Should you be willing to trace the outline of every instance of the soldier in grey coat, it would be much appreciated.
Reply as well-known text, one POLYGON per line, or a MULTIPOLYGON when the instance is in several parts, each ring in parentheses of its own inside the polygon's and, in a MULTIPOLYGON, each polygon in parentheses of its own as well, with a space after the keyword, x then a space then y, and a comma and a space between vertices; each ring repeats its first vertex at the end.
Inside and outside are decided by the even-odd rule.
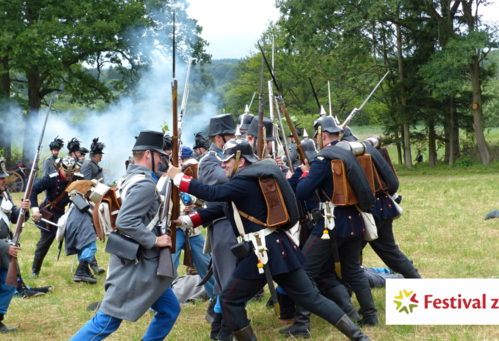
POLYGON ((97 164, 102 161, 103 154, 103 150, 105 146, 102 142, 98 142, 98 138, 94 138, 90 150, 90 160, 84 161, 83 165, 80 170, 80 173, 83 174, 85 180, 90 180, 95 179, 99 181, 103 181, 103 169, 97 164))
POLYGON ((173 279, 156 276, 159 258, 159 248, 171 246, 171 239, 167 234, 159 236, 158 226, 152 226, 150 231, 147 226, 155 217, 160 206, 160 199, 156 191, 156 179, 153 171, 161 163, 162 147, 162 136, 161 132, 143 131, 139 135, 133 148, 134 164, 129 165, 122 188, 122 204, 116 224, 119 231, 129 236, 140 245, 136 260, 128 260, 112 254, 109 265, 109 274, 105 284, 106 292, 100 308, 96 314, 71 340, 85 341, 92 340, 101 340, 105 338, 117 329, 123 320, 135 322, 151 307, 156 313, 142 339, 146 341, 155 340, 162 340, 167 336, 174 324, 180 312, 180 306, 170 286, 173 279))
POLYGON ((56 172, 59 168, 58 164, 60 160, 59 155, 60 150, 64 145, 64 141, 57 136, 49 145, 49 147, 51 152, 51 156, 44 160, 42 166, 42 177, 49 174, 56 172))
MULTIPOLYGON (((15 292, 15 287, 8 286, 5 284, 11 257, 17 257, 20 248, 9 243, 10 223, 16 223, 20 212, 20 208, 16 207, 13 202, 9 192, 5 187, 6 179, 9 175, 5 172, 5 163, 0 159, 0 333, 4 333, 13 332, 17 330, 16 328, 7 328, 2 322, 15 292)), ((26 199, 21 206, 27 212, 25 217, 29 216, 30 201, 26 199)))
MULTIPOLYGON (((224 184, 229 181, 225 174, 224 170, 221 166, 222 162, 220 158, 223 146, 226 141, 235 138, 236 127, 233 119, 230 114, 225 114, 211 117, 208 136, 212 142, 208 152, 200 161, 198 167, 198 180, 202 183, 213 186, 224 184)), ((215 280, 215 284, 213 292, 215 297, 220 295, 225 284, 231 277, 236 265, 236 260, 231 251, 231 247, 236 244, 232 228, 228 220, 225 218, 213 221, 213 225, 207 226, 207 244, 211 246, 213 273, 215 280)), ((218 297, 215 307, 215 315, 212 324, 211 339, 218 337, 218 340, 231 340, 232 334, 225 323, 222 324, 222 317, 220 303, 218 297)), ((216 202, 205 202, 208 207, 217 204, 216 202)))
MULTIPOLYGON (((90 160, 84 161, 83 165, 80 170, 80 172, 83 176, 85 180, 91 180, 95 179, 103 183, 103 169, 97 164, 102 160, 103 154, 103 150, 105 147, 104 143, 98 141, 100 138, 94 138, 90 150, 90 160)), ((105 272, 105 270, 99 266, 94 255, 92 260, 93 261, 89 262, 90 267, 95 274, 101 274, 105 272)), ((86 148, 80 148, 80 154, 82 149, 86 148)))

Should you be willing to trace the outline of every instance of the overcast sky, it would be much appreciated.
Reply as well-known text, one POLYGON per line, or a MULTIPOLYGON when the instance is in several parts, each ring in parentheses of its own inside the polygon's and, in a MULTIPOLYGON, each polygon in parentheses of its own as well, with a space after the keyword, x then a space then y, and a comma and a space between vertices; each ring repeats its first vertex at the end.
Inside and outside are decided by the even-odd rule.
POLYGON ((279 12, 274 5, 274 0, 188 0, 190 6, 187 10, 190 17, 198 20, 198 24, 203 27, 202 37, 210 43, 207 52, 212 55, 212 59, 233 58, 242 58, 248 55, 250 51, 257 50, 253 47, 266 29, 267 25, 270 21, 276 21, 279 16, 279 12))
MULTIPOLYGON (((190 17, 197 19, 199 24, 203 27, 202 37, 210 43, 207 52, 213 55, 213 59, 232 58, 242 58, 248 55, 250 51, 256 51, 255 44, 265 30, 270 21, 276 21, 279 17, 279 11, 275 7, 273 0, 186 0, 191 4, 187 11, 190 17)), ((493 0, 490 5, 486 7, 482 7, 480 12, 484 15, 484 20, 499 20, 499 0, 493 0)))

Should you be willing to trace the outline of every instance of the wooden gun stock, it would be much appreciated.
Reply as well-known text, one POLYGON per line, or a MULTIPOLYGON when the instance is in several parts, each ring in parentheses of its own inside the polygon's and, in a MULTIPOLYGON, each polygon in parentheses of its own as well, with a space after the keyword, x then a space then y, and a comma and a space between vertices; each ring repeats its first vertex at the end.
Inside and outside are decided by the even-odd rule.
POLYGON ((175 271, 172 259, 171 248, 169 247, 163 247, 165 248, 160 248, 159 257, 159 259, 157 271, 157 276, 171 278, 175 278, 175 271))
POLYGON ((189 235, 189 231, 187 228, 184 232, 185 243, 184 252, 184 259, 183 264, 186 266, 190 267, 194 267, 192 255, 192 250, 190 244, 189 235))

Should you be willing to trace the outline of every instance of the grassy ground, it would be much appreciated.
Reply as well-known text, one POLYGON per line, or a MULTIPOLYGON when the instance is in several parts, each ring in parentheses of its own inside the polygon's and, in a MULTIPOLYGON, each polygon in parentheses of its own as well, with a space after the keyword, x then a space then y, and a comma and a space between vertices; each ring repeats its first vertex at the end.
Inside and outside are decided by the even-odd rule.
MULTIPOLYGON (((470 171, 448 173, 444 170, 433 174, 411 173, 411 177, 401 172, 401 189, 398 194, 403 195, 404 215, 393 224, 397 240, 404 252, 413 259, 421 274, 428 278, 486 278, 499 275, 498 262, 499 252, 496 246, 499 237, 498 220, 483 221, 485 214, 499 205, 495 200, 499 187, 499 173, 476 174, 470 171)), ((42 297, 29 300, 14 298, 5 321, 8 325, 19 327, 19 333, 7 336, 2 335, 2 340, 67 340, 94 315, 84 310, 89 303, 100 300, 104 293, 102 280, 96 285, 74 284, 70 273, 72 258, 63 256, 56 265, 57 245, 53 246, 45 261, 40 278, 36 280, 28 279, 35 245, 39 232, 34 226, 28 226, 23 235, 20 261, 22 272, 31 286, 55 285, 55 291, 42 297)), ((372 340, 499 340, 499 327, 491 326, 385 326, 385 291, 380 288, 373 291, 381 325, 363 329, 372 340)), ((173 340, 208 340, 209 326, 204 320, 207 302, 183 308, 179 318, 168 339, 173 340)), ((278 333, 279 325, 273 312, 265 308, 265 303, 253 303, 248 304, 248 314, 259 340, 283 340, 278 333)), ((109 340, 140 340, 153 316, 147 312, 137 323, 125 322, 109 340)), ((333 327, 316 317, 312 317, 312 340, 345 340, 333 327)), ((381 262, 369 247, 363 259, 369 266, 383 266, 381 262)), ((98 263, 105 267, 109 257, 103 250, 105 246, 99 242, 98 263)))

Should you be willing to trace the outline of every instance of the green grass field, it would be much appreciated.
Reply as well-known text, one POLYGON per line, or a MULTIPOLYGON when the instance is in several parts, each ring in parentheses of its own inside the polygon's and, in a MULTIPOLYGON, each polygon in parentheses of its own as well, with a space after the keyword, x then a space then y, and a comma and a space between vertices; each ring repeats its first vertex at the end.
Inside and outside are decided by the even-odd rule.
MULTIPOLYGON (((490 171, 480 174, 472 170, 449 172, 445 170, 436 170, 433 174, 411 173, 400 172, 401 188, 399 194, 403 195, 404 215, 393 224, 396 237, 403 252, 411 258, 424 278, 487 278, 499 275, 497 242, 499 235, 498 220, 484 220, 485 213, 499 207, 496 196, 499 189, 499 173, 490 171)), ((94 315, 84 310, 89 303, 101 300, 104 294, 103 279, 93 286, 73 283, 70 271, 73 258, 62 255, 60 261, 56 265, 57 245, 53 245, 46 259, 39 280, 29 280, 33 253, 39 233, 35 227, 28 225, 23 235, 22 242, 23 249, 20 258, 22 272, 29 286, 55 285, 55 291, 42 297, 26 300, 15 297, 6 316, 6 325, 19 327, 19 332, 10 336, 2 335, 2 340, 67 340, 94 315)), ((491 326, 385 326, 385 289, 374 289, 373 293, 381 322, 379 326, 363 329, 372 340, 499 340, 499 327, 491 326)), ((184 307, 168 339, 173 340, 209 340, 209 324, 203 320, 208 302, 184 307)), ((259 340, 284 340, 277 332, 280 327, 273 312, 265 308, 265 303, 251 302, 248 306, 248 314, 259 340)), ((140 340, 153 316, 147 312, 137 323, 125 322, 109 340, 140 340)), ((341 340, 346 339, 331 326, 316 317, 312 317, 312 340, 341 340)), ((368 246, 364 256, 364 263, 369 266, 384 266, 368 246)), ((104 245, 98 241, 99 251, 96 256, 101 266, 106 267, 109 256, 104 251, 104 245)), ((19 200, 20 194, 14 197, 19 200)))

